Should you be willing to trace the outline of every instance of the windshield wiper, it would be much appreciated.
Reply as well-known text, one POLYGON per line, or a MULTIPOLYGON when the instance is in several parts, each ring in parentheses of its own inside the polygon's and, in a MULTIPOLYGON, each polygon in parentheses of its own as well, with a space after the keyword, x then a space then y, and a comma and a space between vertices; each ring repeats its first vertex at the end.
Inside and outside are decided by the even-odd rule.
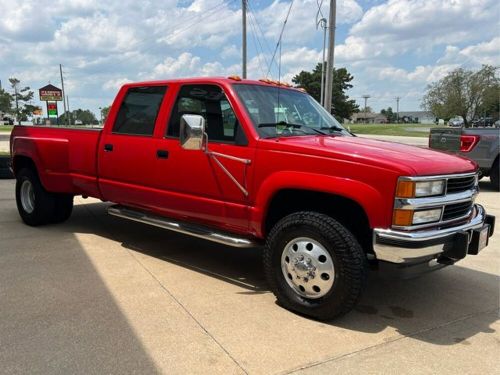
POLYGON ((257 128, 275 127, 279 125, 281 125, 295 129, 299 129, 303 128, 311 130, 315 132, 316 133, 323 135, 329 135, 319 129, 305 125, 299 124, 290 123, 283 121, 279 121, 281 122, 273 123, 260 123, 257 128))
POLYGON ((322 127, 319 129, 324 130, 335 131, 340 132, 344 131, 344 129, 340 127, 333 125, 335 126, 326 127, 322 127))

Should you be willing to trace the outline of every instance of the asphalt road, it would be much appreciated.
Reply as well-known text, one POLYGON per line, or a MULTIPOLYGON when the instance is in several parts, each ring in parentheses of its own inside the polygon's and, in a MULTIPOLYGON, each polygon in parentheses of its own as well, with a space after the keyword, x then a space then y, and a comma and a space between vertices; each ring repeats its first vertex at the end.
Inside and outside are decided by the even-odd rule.
MULTIPOLYGON (((33 228, 22 225, 15 207, 13 180, 0 180, 0 374, 94 373, 249 374, 360 374, 416 374, 499 373, 500 325, 499 321, 500 263, 500 234, 498 228, 487 248, 477 256, 470 256, 456 265, 414 280, 400 281, 385 281, 371 273, 363 298, 357 309, 341 319, 327 323, 320 323, 297 315, 278 307, 263 278, 259 250, 232 249, 109 216, 105 212, 107 204, 92 200, 77 199, 73 217, 64 224, 33 228)), ((500 218, 499 193, 488 191, 487 183, 482 181, 479 202, 500 218)))

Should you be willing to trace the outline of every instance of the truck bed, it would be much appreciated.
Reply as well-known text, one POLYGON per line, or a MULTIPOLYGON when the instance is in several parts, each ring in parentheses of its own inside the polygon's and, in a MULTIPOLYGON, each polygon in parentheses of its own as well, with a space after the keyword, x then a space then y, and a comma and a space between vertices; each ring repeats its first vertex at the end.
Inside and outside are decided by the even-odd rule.
POLYGON ((37 126, 14 126, 11 135, 11 149, 14 162, 22 162, 16 159, 16 155, 29 156, 36 164, 40 179, 47 189, 54 192, 62 192, 92 196, 100 198, 100 194, 97 181, 97 151, 102 129, 90 129, 37 126))
POLYGON ((466 157, 477 162, 483 175, 489 175, 494 162, 498 158, 499 150, 499 145, 500 129, 491 127, 479 128, 451 128, 437 128, 431 129, 429 137, 429 147, 433 149, 445 151, 466 157), (462 136, 473 136, 478 137, 477 143, 473 144, 472 148, 468 151, 461 150, 462 136))

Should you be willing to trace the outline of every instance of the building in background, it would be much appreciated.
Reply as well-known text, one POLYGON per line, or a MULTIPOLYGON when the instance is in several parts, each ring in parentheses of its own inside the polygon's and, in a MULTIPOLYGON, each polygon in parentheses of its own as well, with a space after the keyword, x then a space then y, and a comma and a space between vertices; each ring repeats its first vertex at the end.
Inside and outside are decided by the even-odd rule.
POLYGON ((400 111, 399 116, 400 122, 407 123, 431 124, 437 123, 437 119, 431 112, 425 111, 412 111, 404 112, 400 111))

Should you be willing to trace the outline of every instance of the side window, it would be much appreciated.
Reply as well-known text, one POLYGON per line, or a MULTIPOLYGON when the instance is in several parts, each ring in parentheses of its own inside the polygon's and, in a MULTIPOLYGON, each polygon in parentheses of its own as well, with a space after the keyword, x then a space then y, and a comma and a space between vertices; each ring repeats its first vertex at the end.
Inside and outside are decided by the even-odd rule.
POLYGON ((150 136, 153 135, 156 119, 166 90, 166 86, 151 86, 147 87, 134 87, 129 89, 121 105, 112 130, 113 134, 143 135, 150 136))
POLYGON ((214 85, 186 85, 181 88, 172 112, 168 126, 167 135, 174 137, 179 137, 180 121, 183 114, 197 114, 203 116, 206 122, 206 130, 209 141, 230 142, 238 141, 238 145, 247 143, 238 121, 230 104, 221 88, 214 85))

